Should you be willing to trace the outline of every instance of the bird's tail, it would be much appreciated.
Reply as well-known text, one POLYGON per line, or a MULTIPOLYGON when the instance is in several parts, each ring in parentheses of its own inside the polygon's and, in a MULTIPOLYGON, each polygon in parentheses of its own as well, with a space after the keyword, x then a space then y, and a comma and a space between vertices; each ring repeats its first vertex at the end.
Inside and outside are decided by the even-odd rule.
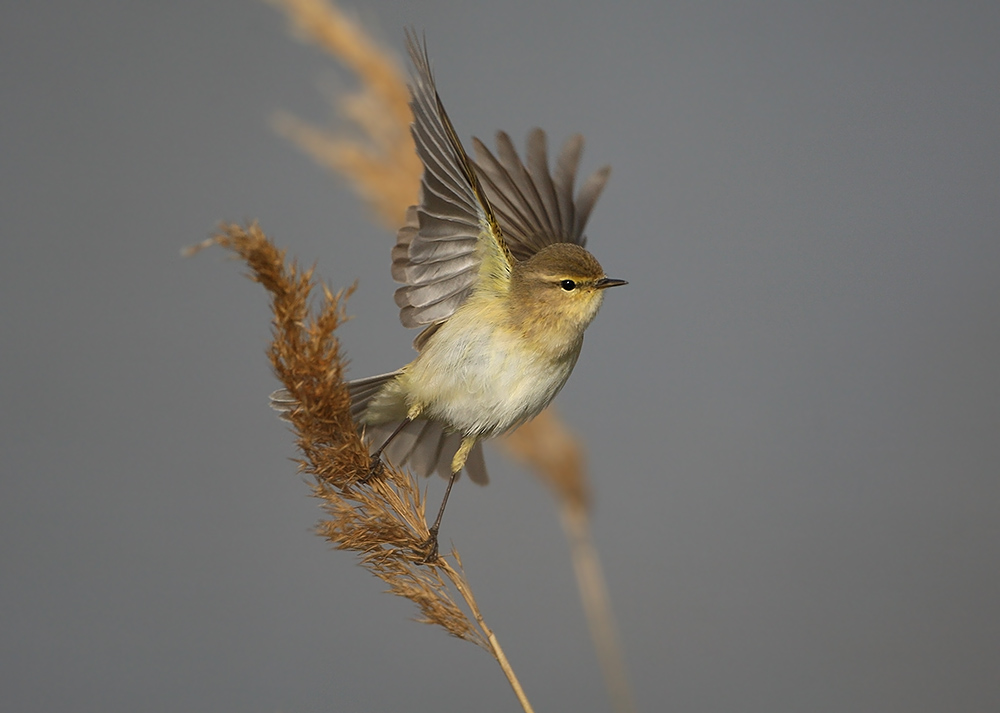
MULTIPOLYGON (((461 443, 461 434, 447 431, 440 422, 418 419, 411 422, 398 433, 384 450, 382 455, 397 468, 405 466, 418 475, 425 477, 436 471, 444 478, 450 477, 451 463, 461 443)), ((371 449, 381 446, 400 424, 401 418, 377 424, 365 424, 365 415, 372 400, 381 392, 384 385, 401 373, 397 371, 352 381, 347 384, 351 400, 351 416, 371 449)), ((481 485, 489 483, 481 442, 477 442, 470 452, 464 467, 472 481, 481 485)), ((287 415, 298 403, 286 389, 280 389, 270 394, 270 405, 287 421, 287 415)))

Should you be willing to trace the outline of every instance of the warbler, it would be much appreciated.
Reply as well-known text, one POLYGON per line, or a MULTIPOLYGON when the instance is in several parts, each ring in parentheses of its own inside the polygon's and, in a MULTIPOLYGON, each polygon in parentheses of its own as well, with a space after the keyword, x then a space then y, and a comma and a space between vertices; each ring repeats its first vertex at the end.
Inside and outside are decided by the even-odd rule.
MULTIPOLYGON (((498 131, 496 156, 475 138, 476 161, 467 156, 437 92, 426 48, 409 29, 405 38, 414 69, 411 85, 412 133, 423 168, 418 205, 410 207, 392 253, 392 276, 403 285, 394 293, 404 327, 425 327, 415 339, 416 359, 397 371, 349 382, 352 417, 372 447, 372 476, 380 470, 382 456, 425 477, 436 470, 449 479, 443 500, 425 546, 426 562, 437 556, 437 535, 451 489, 463 468, 474 482, 485 484, 488 479, 480 441, 514 429, 543 410, 563 387, 579 356, 585 330, 598 312, 606 288, 628 283, 607 277, 600 264, 585 248, 584 226, 611 172, 608 166, 593 173, 574 197, 574 183, 584 141, 578 134, 570 138, 559 153, 554 174, 549 171, 545 133, 537 128, 529 134, 525 165, 507 134, 498 131)), ((295 405, 287 391, 272 394, 272 405, 287 412, 295 405)))

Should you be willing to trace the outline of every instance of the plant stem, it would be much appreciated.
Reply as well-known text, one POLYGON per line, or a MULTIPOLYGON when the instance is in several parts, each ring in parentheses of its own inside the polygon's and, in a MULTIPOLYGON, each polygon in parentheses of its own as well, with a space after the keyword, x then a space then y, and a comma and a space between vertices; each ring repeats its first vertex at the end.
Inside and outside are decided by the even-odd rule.
POLYGON ((570 544, 572 560, 577 579, 578 587, 593 641, 604 676, 612 706, 616 713, 633 713, 636 709, 629 682, 619 637, 598 555, 590 535, 589 516, 585 510, 563 500, 560 504, 560 513, 563 526, 570 544))
POLYGON ((437 566, 444 570, 446 574, 466 602, 477 623, 490 645, 493 654, 507 678, 525 713, 535 713, 524 692, 498 641, 496 636, 486 623, 470 590, 463 576, 442 558, 437 566))

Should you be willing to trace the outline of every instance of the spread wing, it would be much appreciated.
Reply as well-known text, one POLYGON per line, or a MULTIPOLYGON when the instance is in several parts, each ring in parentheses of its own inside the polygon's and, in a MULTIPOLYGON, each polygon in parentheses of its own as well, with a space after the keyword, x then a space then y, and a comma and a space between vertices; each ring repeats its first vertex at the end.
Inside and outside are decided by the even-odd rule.
POLYGON ((509 136, 501 131, 496 135, 497 151, 496 156, 478 139, 473 138, 477 168, 488 199, 503 230, 509 249, 517 260, 527 259, 549 244, 567 242, 584 246, 587 241, 583 233, 588 218, 610 175, 610 167, 606 166, 596 171, 585 181, 578 194, 574 195, 574 184, 584 143, 582 136, 574 135, 565 142, 557 158, 554 175, 550 174, 545 131, 536 128, 527 136, 526 165, 521 160, 509 136))
POLYGON ((481 276, 496 283, 497 289, 505 289, 511 273, 513 261, 476 173, 455 132, 436 90, 425 45, 419 44, 412 32, 407 32, 407 46, 415 69, 411 103, 414 119, 412 132, 418 154, 424 166, 419 205, 408 210, 406 225, 400 229, 393 253, 392 277, 405 285, 395 292, 402 323, 408 327, 432 325, 448 318, 466 298, 481 276))
POLYGON ((480 279, 504 290, 514 261, 526 259, 545 246, 557 242, 585 243, 583 232, 586 221, 610 174, 608 166, 592 174, 574 197, 574 182, 583 146, 582 136, 572 136, 564 145, 556 161, 555 174, 549 172, 545 133, 538 128, 529 135, 525 166, 507 134, 498 132, 496 157, 479 141, 474 139, 477 159, 474 164, 465 152, 438 96, 425 47, 408 31, 407 46, 415 71, 411 91, 411 106, 414 116, 412 132, 424 168, 418 205, 410 208, 392 253, 394 279, 404 284, 395 293, 401 321, 407 327, 426 327, 414 342, 419 350, 429 337, 467 298, 480 279))

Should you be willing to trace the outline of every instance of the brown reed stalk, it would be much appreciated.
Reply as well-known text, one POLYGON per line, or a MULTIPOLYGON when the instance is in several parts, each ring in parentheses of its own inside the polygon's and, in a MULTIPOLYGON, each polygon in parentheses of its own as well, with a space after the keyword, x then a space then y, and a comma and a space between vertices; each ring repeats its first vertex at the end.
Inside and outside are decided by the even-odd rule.
MULTIPOLYGON (((266 0, 285 12, 298 36, 317 45, 353 71, 361 80, 360 92, 336 99, 336 107, 359 128, 366 141, 345 137, 341 132, 322 129, 282 112, 273 120, 278 131, 323 165, 348 178, 382 223, 394 229, 403 224, 407 207, 416 203, 422 167, 417 157, 409 131, 412 118, 409 107, 409 93, 401 69, 391 53, 378 46, 359 25, 328 0, 266 0)), ((528 466, 555 493, 570 550, 582 602, 614 711, 629 713, 635 709, 610 600, 590 530, 591 495, 585 468, 585 453, 578 440, 551 407, 512 433, 497 439, 511 455, 528 466)))
POLYGON ((269 356, 274 373, 298 404, 288 415, 300 454, 299 470, 312 478, 314 497, 319 498, 328 517, 319 524, 318 531, 338 549, 356 552, 363 566, 386 583, 391 593, 410 599, 421 610, 419 621, 440 626, 452 635, 482 647, 496 658, 526 713, 533 711, 493 631, 486 624, 463 572, 457 550, 451 549, 454 566, 443 556, 425 564, 422 545, 429 536, 423 496, 412 475, 387 465, 379 478, 369 478, 371 461, 367 447, 359 436, 350 414, 350 400, 343 376, 344 365, 335 331, 345 319, 344 303, 352 290, 335 293, 315 278, 312 269, 302 270, 295 262, 287 263, 284 255, 253 222, 248 228, 224 224, 213 238, 185 252, 190 254, 215 243, 237 254, 249 266, 249 276, 270 292, 273 317, 269 356), (471 619, 452 596, 457 592, 472 615, 471 619), (318 305, 310 308, 316 292, 318 305))
POLYGON ((562 525, 570 546, 570 554, 585 615, 613 708, 618 713, 630 713, 636 710, 610 597, 590 527, 591 495, 585 475, 585 455, 579 441, 556 415, 552 406, 531 421, 502 439, 511 455, 534 470, 540 479, 548 485, 555 495, 562 525))

